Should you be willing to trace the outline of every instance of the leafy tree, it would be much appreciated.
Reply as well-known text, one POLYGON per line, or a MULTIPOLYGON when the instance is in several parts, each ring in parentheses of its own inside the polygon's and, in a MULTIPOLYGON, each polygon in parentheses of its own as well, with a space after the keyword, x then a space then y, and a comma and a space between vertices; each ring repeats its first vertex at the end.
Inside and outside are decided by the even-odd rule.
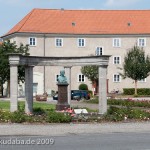
POLYGON ((143 48, 137 47, 139 46, 134 46, 134 47, 130 49, 128 53, 126 55, 124 59, 123 70, 124 73, 120 75, 122 75, 125 79, 127 77, 133 79, 135 82, 135 95, 137 95, 137 81, 140 80, 144 79, 149 76, 150 70, 150 57, 148 55, 146 56, 144 51, 143 48))
POLYGON ((87 77, 92 83, 92 84, 96 84, 97 87, 98 83, 98 66, 94 65, 95 66, 83 66, 81 69, 81 73, 87 77))
MULTIPOLYGON (((8 93, 9 95, 10 79, 10 69, 9 62, 8 58, 10 53, 20 53, 20 54, 28 56, 29 55, 28 50, 29 52, 29 48, 28 45, 24 46, 23 44, 20 44, 19 48, 15 43, 16 42, 11 43, 9 40, 4 42, 0 45, 0 59, 1 57, 0 62, 0 84, 3 85, 7 80, 8 84, 8 93)), ((24 66, 19 66, 18 69, 18 79, 19 83, 20 81, 24 82, 25 78, 25 70, 24 66)), ((3 87, 2 88, 3 90, 3 87)))

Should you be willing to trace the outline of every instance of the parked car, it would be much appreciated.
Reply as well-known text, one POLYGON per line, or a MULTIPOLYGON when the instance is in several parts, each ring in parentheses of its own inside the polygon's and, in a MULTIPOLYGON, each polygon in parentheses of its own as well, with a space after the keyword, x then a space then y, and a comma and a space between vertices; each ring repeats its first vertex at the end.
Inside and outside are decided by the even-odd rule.
MULTIPOLYGON (((86 99, 86 100, 90 99, 90 93, 89 95, 88 91, 80 90, 71 90, 71 99, 73 100, 77 100, 86 99)), ((58 100, 58 93, 57 93, 53 96, 53 100, 58 100)))
POLYGON ((74 99, 76 100, 85 99, 87 100, 90 99, 90 93, 89 95, 88 91, 82 90, 71 90, 71 99, 75 100, 74 99))

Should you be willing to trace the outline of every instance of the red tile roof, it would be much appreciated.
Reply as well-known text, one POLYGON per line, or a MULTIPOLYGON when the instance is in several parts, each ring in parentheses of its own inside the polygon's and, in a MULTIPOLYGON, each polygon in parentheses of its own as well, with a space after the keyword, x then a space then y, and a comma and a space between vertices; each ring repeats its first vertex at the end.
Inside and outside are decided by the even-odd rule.
POLYGON ((48 33, 69 34, 150 34, 150 10, 64 10, 44 9, 34 9, 26 16, 15 26, 5 35, 11 34, 17 32, 21 32, 44 33, 48 33))

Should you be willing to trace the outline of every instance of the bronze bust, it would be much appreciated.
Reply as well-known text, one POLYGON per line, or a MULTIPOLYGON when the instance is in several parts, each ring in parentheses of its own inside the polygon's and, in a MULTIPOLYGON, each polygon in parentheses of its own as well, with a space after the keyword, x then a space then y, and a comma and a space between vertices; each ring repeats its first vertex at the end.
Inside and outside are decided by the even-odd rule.
POLYGON ((65 70, 61 70, 60 73, 60 75, 58 77, 58 83, 67 83, 67 79, 65 75, 65 70))

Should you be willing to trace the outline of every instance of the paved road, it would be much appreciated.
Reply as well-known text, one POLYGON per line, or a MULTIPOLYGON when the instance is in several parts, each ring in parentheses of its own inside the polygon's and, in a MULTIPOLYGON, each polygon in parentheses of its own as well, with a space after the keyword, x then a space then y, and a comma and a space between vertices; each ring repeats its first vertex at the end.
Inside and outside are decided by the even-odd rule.
POLYGON ((49 136, 45 137, 41 136, 31 137, 32 136, 23 137, 25 136, 20 137, 16 136, 4 137, 0 137, 0 141, 1 145, 0 146, 0 150, 150 150, 150 133, 104 133, 100 134, 71 134, 64 136, 49 136), (15 144, 15 140, 16 142, 18 144, 15 144), (23 142, 22 143, 22 144, 19 143, 23 142))

